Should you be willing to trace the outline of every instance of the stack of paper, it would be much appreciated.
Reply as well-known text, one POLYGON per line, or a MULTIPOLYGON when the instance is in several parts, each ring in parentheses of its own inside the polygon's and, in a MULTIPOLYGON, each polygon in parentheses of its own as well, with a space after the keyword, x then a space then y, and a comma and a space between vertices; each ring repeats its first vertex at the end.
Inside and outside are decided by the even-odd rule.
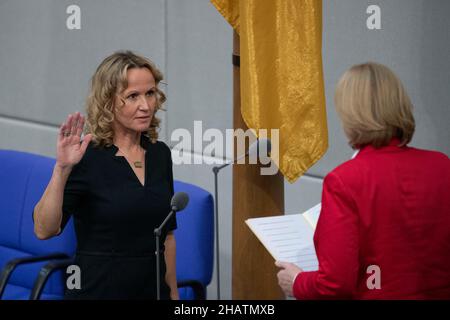
POLYGON ((294 263, 305 271, 318 270, 318 263, 314 247, 313 236, 320 211, 321 205, 319 204, 302 214, 297 214, 257 218, 248 219, 246 222, 249 227, 266 248, 275 260, 294 263))

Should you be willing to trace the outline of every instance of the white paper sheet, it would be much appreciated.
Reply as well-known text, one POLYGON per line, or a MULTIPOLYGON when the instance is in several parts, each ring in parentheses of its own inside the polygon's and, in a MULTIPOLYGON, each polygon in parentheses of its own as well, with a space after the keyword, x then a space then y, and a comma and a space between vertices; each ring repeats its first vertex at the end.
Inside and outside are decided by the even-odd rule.
POLYGON ((252 231, 266 248, 275 260, 294 263, 305 271, 312 271, 318 269, 318 263, 313 242, 313 236, 315 227, 320 211, 320 204, 305 212, 305 216, 301 214, 296 214, 247 219, 246 223, 252 231))

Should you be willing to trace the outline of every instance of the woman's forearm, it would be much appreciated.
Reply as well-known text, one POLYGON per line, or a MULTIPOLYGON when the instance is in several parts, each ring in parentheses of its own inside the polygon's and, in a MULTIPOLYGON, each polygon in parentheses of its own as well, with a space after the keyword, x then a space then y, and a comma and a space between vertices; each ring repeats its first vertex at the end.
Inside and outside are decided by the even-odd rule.
POLYGON ((170 296, 172 300, 178 300, 179 298, 177 285, 176 272, 176 243, 174 234, 171 231, 167 236, 165 242, 165 251, 164 253, 166 265, 166 272, 165 279, 167 284, 170 288, 170 296))
POLYGON ((34 232, 39 239, 47 239, 59 234, 62 217, 62 209, 64 190, 66 183, 71 171, 71 168, 63 168, 57 165, 55 165, 51 179, 42 197, 35 207, 33 215, 34 215, 34 232))

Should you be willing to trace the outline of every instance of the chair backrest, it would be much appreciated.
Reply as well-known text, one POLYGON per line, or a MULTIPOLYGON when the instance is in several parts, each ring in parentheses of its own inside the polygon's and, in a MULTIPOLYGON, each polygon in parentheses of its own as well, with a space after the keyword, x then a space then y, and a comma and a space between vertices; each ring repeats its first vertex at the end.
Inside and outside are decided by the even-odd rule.
MULTIPOLYGON (((175 233, 176 243, 177 281, 195 280, 203 284, 205 288, 211 281, 213 269, 214 251, 214 217, 213 198, 209 192, 197 186, 179 181, 175 181, 174 186, 175 192, 185 191, 189 196, 189 204, 185 209, 177 214, 177 221, 178 227, 175 233)), ((189 299, 193 297, 193 292, 189 289, 180 289, 180 299, 189 299)))
MULTIPOLYGON (((34 224, 32 218, 32 214, 34 207, 41 197, 51 177, 55 159, 19 151, 0 150, 0 269, 11 259, 32 255, 43 255, 55 252, 61 252, 71 256, 75 253, 76 241, 72 218, 68 223, 61 235, 45 241, 39 240, 34 234, 34 224)), ((175 232, 177 243, 177 277, 178 281, 195 280, 203 284, 205 288, 210 283, 213 269, 213 234, 214 230, 213 203, 211 194, 200 187, 187 183, 175 181, 174 186, 176 192, 181 191, 188 193, 190 198, 188 207, 177 215, 178 228, 175 232)), ((28 299, 32 287, 40 269, 46 262, 19 266, 12 275, 2 299, 28 299)), ((41 299, 59 299, 63 298, 64 288, 62 272, 56 272, 49 279, 44 289, 41 299)), ((192 291, 188 289, 180 289, 180 298, 187 299, 194 297, 192 291)))
MULTIPOLYGON (((23 152, 7 150, 0 150, 0 269, 10 260, 18 257, 43 255, 55 252, 65 253, 70 256, 74 255, 76 241, 72 221, 59 237, 43 241, 38 239, 34 234, 34 226, 32 218, 32 214, 34 207, 42 195, 50 179, 55 160, 47 157, 23 152)), ((13 272, 2 299, 28 299, 32 287, 39 270, 46 262, 20 266, 13 272)), ((42 299, 57 299, 63 296, 64 289, 61 279, 61 273, 55 273, 50 278, 43 292, 42 299)))

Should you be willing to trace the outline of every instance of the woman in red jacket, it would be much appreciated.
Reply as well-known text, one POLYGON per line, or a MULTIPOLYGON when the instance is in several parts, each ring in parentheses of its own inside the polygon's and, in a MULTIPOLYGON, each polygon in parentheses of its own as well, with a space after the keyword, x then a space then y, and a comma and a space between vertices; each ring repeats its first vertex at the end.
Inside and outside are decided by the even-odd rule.
POLYGON ((322 208, 314 237, 314 241, 319 264, 319 270, 307 273, 291 263, 275 262, 281 269, 278 274, 278 281, 286 295, 301 299, 450 299, 450 160, 445 154, 408 147, 413 135, 415 126, 410 99, 398 78, 386 67, 372 62, 353 67, 344 74, 337 85, 335 100, 336 108, 351 146, 360 150, 356 157, 339 166, 325 177, 323 187, 322 208))

